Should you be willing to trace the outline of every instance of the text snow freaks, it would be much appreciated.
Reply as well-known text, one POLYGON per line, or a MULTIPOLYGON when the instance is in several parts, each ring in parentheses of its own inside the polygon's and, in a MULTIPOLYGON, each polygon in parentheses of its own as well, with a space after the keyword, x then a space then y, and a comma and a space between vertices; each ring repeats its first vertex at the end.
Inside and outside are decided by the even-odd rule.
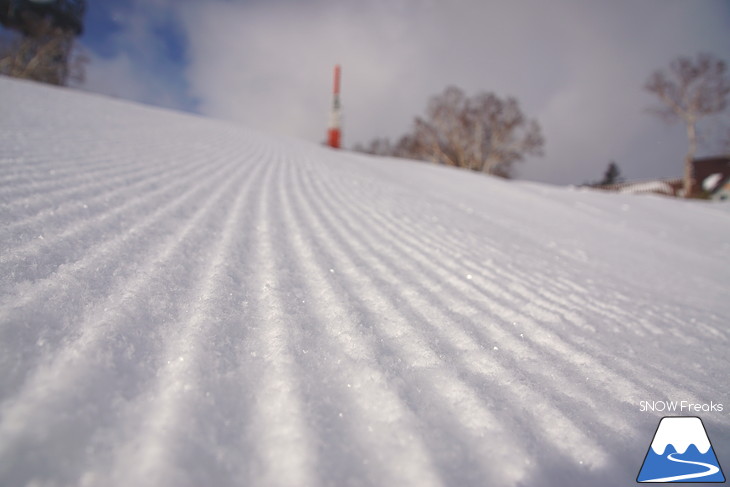
POLYGON ((640 412, 671 412, 686 413, 709 412, 723 412, 723 404, 711 402, 709 403, 694 403, 687 401, 640 401, 640 412))

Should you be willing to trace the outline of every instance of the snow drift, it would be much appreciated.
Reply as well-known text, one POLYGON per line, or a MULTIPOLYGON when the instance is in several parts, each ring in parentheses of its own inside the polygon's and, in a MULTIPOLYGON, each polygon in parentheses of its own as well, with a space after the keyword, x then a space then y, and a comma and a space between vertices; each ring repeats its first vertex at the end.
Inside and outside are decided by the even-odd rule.
MULTIPOLYGON (((633 483, 660 415, 638 411, 641 400, 728 401, 730 360, 727 320, 730 313, 730 211, 724 206, 647 196, 618 195, 502 180, 420 163, 355 155, 192 116, 4 78, 0 84, 0 485, 414 485, 615 485, 633 483)), ((726 413, 702 416, 721 462, 730 452, 730 421, 726 413)))

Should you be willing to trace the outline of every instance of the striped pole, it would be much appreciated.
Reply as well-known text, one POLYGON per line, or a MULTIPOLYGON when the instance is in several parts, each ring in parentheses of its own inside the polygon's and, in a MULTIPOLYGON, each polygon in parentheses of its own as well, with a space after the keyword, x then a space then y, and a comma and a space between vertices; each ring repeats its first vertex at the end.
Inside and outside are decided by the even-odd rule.
POLYGON ((331 110, 328 130, 327 145, 333 148, 340 148, 341 140, 341 127, 340 100, 339 96, 340 92, 340 66, 336 65, 334 69, 333 106, 331 110))

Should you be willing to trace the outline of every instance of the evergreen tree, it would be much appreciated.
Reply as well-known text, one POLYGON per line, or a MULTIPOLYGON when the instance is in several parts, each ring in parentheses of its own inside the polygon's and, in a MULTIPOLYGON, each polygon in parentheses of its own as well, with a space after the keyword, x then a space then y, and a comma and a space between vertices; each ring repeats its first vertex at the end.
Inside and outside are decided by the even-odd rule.
POLYGON ((624 178, 620 174, 620 170, 617 164, 613 161, 611 161, 608 166, 604 174, 603 179, 597 184, 602 185, 608 185, 620 183, 624 181, 624 178))

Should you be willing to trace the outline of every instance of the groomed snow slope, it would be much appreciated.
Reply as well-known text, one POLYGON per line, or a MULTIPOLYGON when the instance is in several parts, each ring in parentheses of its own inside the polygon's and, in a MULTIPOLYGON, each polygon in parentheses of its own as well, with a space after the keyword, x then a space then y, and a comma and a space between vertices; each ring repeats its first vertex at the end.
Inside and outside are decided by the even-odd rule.
POLYGON ((730 214, 726 206, 511 182, 415 162, 370 158, 261 134, 228 124, 59 89, 1 78, 0 95, 0 485, 179 486, 228 485, 541 486, 632 485, 662 413, 639 412, 642 399, 724 403, 724 413, 701 413, 721 463, 730 463, 730 364, 728 318, 730 311, 730 214))

